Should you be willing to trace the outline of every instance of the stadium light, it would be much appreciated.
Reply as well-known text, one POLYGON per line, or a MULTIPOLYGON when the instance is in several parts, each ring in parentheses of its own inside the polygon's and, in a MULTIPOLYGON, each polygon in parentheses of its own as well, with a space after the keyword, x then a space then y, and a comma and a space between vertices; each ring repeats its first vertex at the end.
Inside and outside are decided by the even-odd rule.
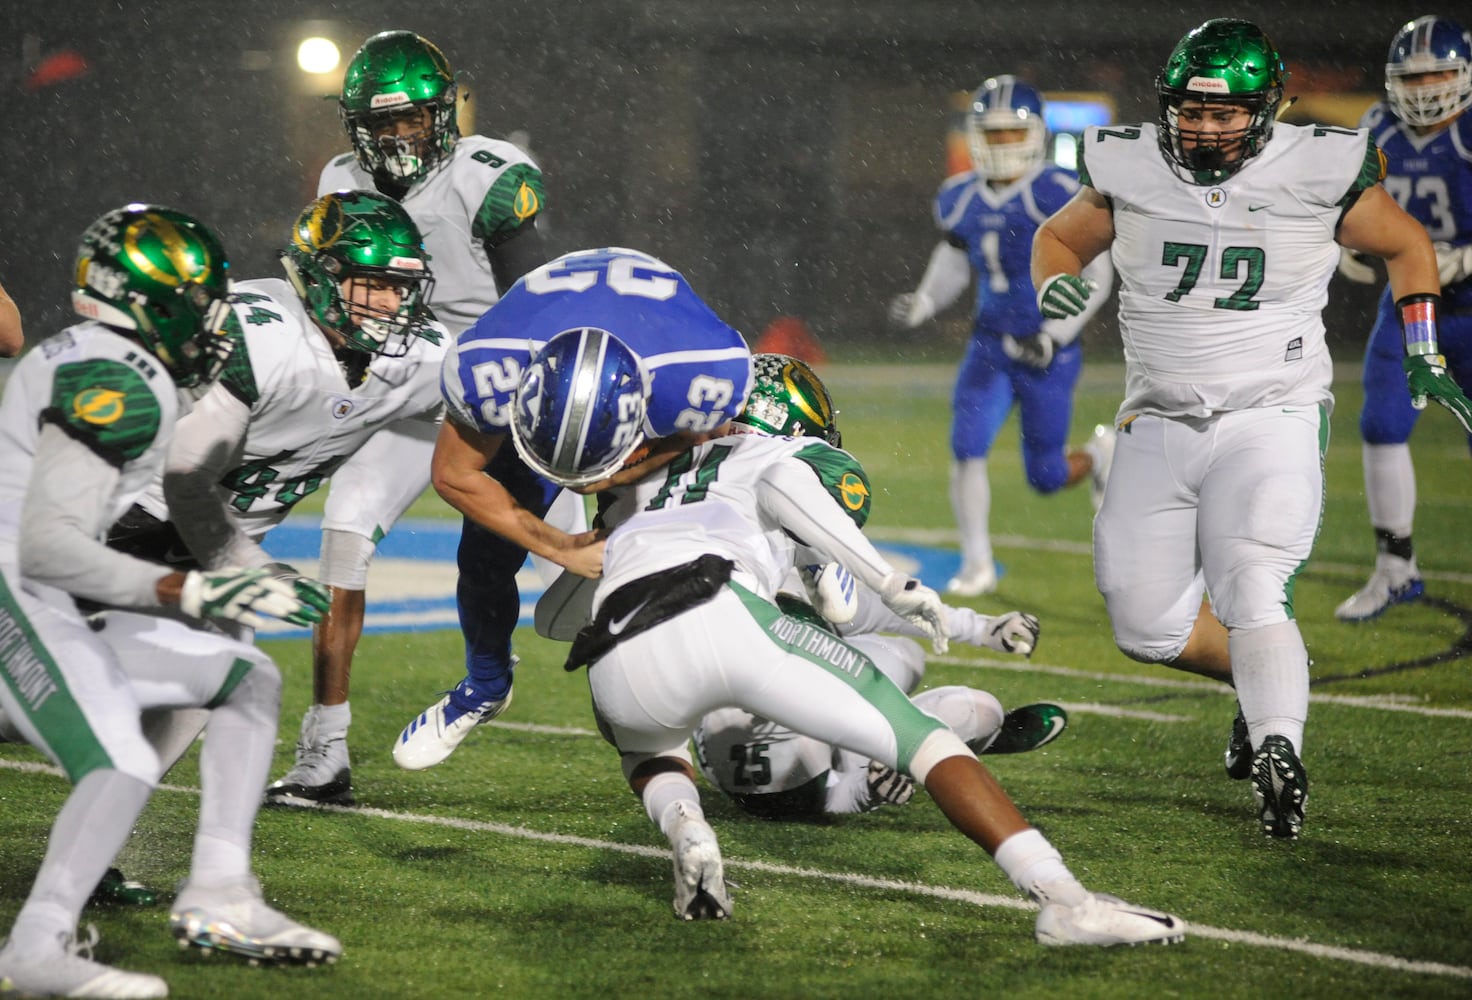
POLYGON ((325 37, 315 36, 304 39, 299 45, 297 51, 297 62, 300 69, 309 74, 324 74, 332 72, 339 66, 341 59, 340 51, 336 43, 325 37))

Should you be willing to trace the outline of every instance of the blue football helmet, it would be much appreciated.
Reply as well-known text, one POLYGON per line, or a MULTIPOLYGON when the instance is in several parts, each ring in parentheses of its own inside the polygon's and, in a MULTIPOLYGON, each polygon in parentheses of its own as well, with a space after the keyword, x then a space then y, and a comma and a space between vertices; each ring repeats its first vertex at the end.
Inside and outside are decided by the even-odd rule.
POLYGON ((607 330, 585 327, 566 330, 551 337, 522 373, 513 402, 511 434, 515 448, 526 464, 550 481, 569 488, 590 485, 618 470, 645 438, 645 416, 650 383, 639 356, 607 330))
POLYGON ((974 169, 983 179, 1009 181, 1020 177, 1044 159, 1047 139, 1043 98, 1034 87, 1012 75, 1003 75, 986 80, 975 93, 967 120, 967 137, 974 169), (1027 133, 1021 141, 997 142, 991 134, 1001 130, 1023 130, 1027 133))
POLYGON ((1422 127, 1436 125, 1472 106, 1472 34, 1451 19, 1426 15, 1405 24, 1392 40, 1385 69, 1387 100, 1392 112, 1406 124, 1422 127), (1455 73, 1451 78, 1433 82, 1411 82, 1406 78, 1420 74, 1447 71, 1455 73))

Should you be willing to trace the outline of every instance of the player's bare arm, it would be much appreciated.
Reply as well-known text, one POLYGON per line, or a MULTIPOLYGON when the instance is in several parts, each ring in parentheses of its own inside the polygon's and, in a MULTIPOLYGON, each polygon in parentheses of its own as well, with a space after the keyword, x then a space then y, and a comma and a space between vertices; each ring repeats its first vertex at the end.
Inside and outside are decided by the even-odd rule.
POLYGON ((1034 287, 1040 287, 1049 278, 1060 273, 1078 275, 1086 264, 1109 249, 1114 237, 1112 209, 1108 201, 1095 188, 1083 186, 1068 203, 1041 226, 1034 240, 1031 261, 1031 271, 1034 287))
POLYGON ((456 510, 482 526, 580 576, 595 577, 601 572, 603 543, 594 532, 570 535, 550 525, 520 505, 502 485, 483 471, 506 441, 506 435, 485 434, 447 416, 439 432, 431 464, 431 481, 437 493, 456 510))
POLYGON ((1341 220, 1336 238, 1343 247, 1380 257, 1385 261, 1393 296, 1397 300, 1409 295, 1422 294, 1438 295, 1441 290, 1435 251, 1423 225, 1403 210, 1381 185, 1377 184, 1365 190, 1341 220))
POLYGON ((0 286, 0 357, 12 357, 19 354, 24 345, 24 336, 22 322, 18 308, 4 288, 0 286))

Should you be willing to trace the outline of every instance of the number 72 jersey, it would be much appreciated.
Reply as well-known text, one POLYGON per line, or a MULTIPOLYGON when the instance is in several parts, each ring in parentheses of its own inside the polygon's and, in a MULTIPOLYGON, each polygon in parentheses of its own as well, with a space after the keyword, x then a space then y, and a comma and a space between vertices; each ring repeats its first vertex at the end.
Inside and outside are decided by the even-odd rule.
POLYGON ((645 431, 652 438, 680 431, 709 432, 739 414, 753 381, 751 353, 741 334, 718 318, 674 269, 641 251, 610 248, 569 253, 525 275, 452 346, 445 357, 441 386, 451 417, 486 434, 509 434, 512 399, 523 368, 551 337, 567 330, 592 326, 613 333, 640 357, 651 380, 645 431))
POLYGON ((1203 416, 1218 410, 1283 403, 1308 405, 1329 402, 1332 373, 1321 315, 1340 252, 1334 234, 1346 205, 1383 176, 1384 160, 1365 130, 1279 124, 1261 153, 1220 184, 1195 184, 1181 177, 1160 152, 1155 124, 1088 128, 1082 147, 1080 180, 1111 200, 1114 226, 1113 261, 1120 279, 1119 318, 1127 359, 1127 395, 1120 417, 1140 412, 1203 416))

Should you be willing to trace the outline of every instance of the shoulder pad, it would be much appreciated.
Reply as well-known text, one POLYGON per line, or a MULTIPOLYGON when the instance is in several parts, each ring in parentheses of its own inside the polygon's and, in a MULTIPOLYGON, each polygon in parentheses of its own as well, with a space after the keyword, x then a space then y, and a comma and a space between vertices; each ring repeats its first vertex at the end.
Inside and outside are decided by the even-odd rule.
POLYGON ((862 528, 872 512, 872 493, 868 479, 859 462, 847 452, 815 440, 792 456, 812 468, 825 488, 858 528, 862 528))
POLYGON ((58 367, 53 377, 51 403, 42 415, 42 421, 54 423, 116 467, 141 456, 153 445, 161 430, 162 412, 158 397, 144 376, 122 361, 99 358, 64 364, 58 367))

